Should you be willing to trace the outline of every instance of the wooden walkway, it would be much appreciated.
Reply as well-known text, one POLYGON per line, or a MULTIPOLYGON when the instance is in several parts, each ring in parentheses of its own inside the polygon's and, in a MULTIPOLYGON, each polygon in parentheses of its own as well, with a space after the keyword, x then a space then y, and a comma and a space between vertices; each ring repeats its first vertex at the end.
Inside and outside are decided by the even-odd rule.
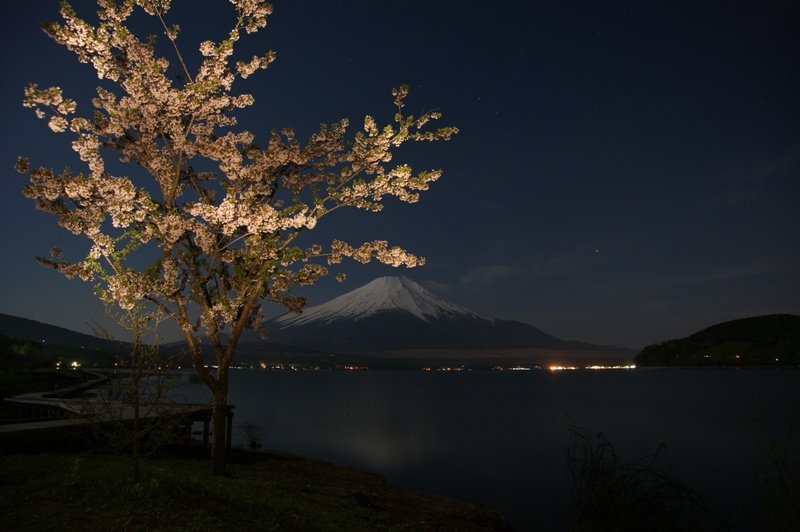
MULTIPOLYGON (((84 436, 88 423, 124 423, 133 421, 135 414, 133 406, 123 403, 114 403, 100 421, 93 421, 81 416, 81 411, 88 403, 82 399, 67 399, 62 396, 78 389, 96 385, 108 378, 98 374, 98 379, 78 386, 60 390, 61 397, 51 392, 28 393, 6 398, 4 402, 5 407, 16 412, 16 417, 25 419, 25 421, 0 423, 0 450, 9 450, 26 446, 30 444, 69 439, 84 436)), ((197 422, 203 422, 203 444, 208 445, 210 438, 210 424, 213 410, 212 406, 199 404, 166 404, 162 405, 149 405, 140 408, 140 418, 174 417, 176 426, 183 426, 187 434, 187 438, 191 436, 193 424, 197 422)), ((232 431, 233 405, 228 405, 226 432, 226 446, 231 447, 232 431)))

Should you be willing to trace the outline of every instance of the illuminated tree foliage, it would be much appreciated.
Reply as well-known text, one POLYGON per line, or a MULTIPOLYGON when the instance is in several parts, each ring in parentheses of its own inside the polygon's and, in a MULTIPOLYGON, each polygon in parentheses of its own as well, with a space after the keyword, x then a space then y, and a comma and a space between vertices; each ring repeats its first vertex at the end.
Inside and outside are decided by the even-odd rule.
POLYGON ((224 440, 229 368, 242 331, 261 328, 261 302, 274 302, 299 312, 306 300, 290 294, 296 286, 313 284, 346 256, 365 263, 375 259, 388 265, 414 267, 424 260, 379 240, 352 246, 340 240, 299 247, 297 236, 314 228, 322 217, 344 206, 379 212, 385 198, 393 196, 412 204, 441 174, 440 170, 415 172, 407 165, 389 165, 394 150, 407 141, 448 140, 457 128, 426 129, 440 115, 434 111, 416 117, 403 114, 407 86, 394 89, 395 123, 380 127, 370 115, 363 119, 363 130, 348 136, 348 120, 324 126, 302 143, 291 128, 272 132, 265 146, 258 146, 252 133, 236 130, 235 111, 253 105, 253 95, 233 93, 233 84, 265 68, 276 58, 272 52, 246 60, 235 60, 234 48, 240 38, 264 28, 272 7, 262 0, 231 0, 237 15, 226 40, 201 43, 198 69, 191 71, 178 43, 179 27, 166 23, 171 0, 99 0, 98 25, 87 23, 65 2, 61 8, 62 22, 44 24, 45 33, 77 55, 79 61, 92 64, 100 80, 91 117, 76 116, 76 101, 64 97, 59 87, 42 89, 33 84, 26 89, 24 104, 46 120, 51 130, 73 136, 72 146, 89 170, 84 172, 35 167, 21 157, 16 167, 31 178, 23 193, 36 201, 38 209, 57 215, 60 226, 90 239, 92 245, 85 260, 69 261, 54 247, 51 257, 38 260, 68 276, 95 283, 100 298, 128 310, 144 300, 179 324, 199 376, 212 391, 215 409, 212 457, 214 473, 225 472, 224 440), (156 38, 138 39, 129 26, 129 17, 139 8, 155 19, 166 36, 167 59, 156 52, 156 38), (213 348, 217 369, 213 372, 202 360, 200 337, 205 336, 213 348), (142 168, 128 166, 136 175, 114 175, 110 156, 142 168), (181 74, 178 80, 168 73, 174 66, 181 74))

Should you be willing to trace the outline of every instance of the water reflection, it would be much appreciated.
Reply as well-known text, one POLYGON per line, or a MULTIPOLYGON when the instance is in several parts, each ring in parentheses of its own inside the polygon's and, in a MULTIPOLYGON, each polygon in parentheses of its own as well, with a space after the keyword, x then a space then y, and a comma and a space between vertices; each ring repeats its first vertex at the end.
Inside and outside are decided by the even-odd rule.
POLYGON ((391 484, 418 491, 448 495, 484 504, 505 514, 519 528, 565 529, 569 527, 571 502, 564 449, 568 442, 568 426, 576 425, 603 432, 624 458, 633 460, 665 441, 678 478, 732 510, 744 500, 752 502, 758 483, 749 453, 765 440, 756 420, 760 419, 777 434, 789 423, 798 423, 796 406, 796 383, 800 372, 787 370, 705 371, 634 370, 615 372, 494 372, 476 373, 370 372, 277 372, 243 371, 232 374, 230 399, 236 406, 234 422, 252 422, 265 428, 264 447, 293 452, 343 465, 361 467, 386 476, 391 484))

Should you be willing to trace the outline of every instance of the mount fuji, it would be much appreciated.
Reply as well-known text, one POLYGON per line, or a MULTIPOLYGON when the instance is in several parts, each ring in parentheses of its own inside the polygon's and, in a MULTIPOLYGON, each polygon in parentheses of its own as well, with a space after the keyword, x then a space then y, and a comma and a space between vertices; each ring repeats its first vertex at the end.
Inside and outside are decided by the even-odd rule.
POLYGON ((300 326, 313 323, 330 324, 340 321, 352 320, 357 322, 374 316, 382 312, 395 312, 408 313, 425 322, 441 319, 477 319, 491 322, 495 320, 480 315, 446 300, 429 292, 418 284, 404 277, 381 277, 359 288, 321 305, 305 309, 302 314, 287 314, 275 320, 276 324, 283 328, 300 326))
POLYGON ((431 293, 418 284, 404 277, 382 277, 326 303, 308 308, 299 314, 287 314, 268 321, 265 325, 272 342, 334 352, 369 354, 432 351, 458 351, 526 349, 582 351, 604 349, 590 344, 561 340, 525 323, 484 316, 431 293))

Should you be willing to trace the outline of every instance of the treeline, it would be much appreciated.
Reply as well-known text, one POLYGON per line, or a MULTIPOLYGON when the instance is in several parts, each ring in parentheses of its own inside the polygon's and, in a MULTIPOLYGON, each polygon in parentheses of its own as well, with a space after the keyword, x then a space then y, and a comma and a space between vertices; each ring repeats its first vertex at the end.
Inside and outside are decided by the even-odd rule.
POLYGON ((0 371, 29 371, 35 369, 48 367, 52 366, 52 360, 43 354, 41 345, 32 341, 21 340, 3 335, 0 335, 0 371))
POLYGON ((787 366, 800 365, 800 316, 781 314, 741 319, 715 325, 685 338, 666 341, 651 345, 643 349, 634 359, 636 365, 642 367, 699 366, 787 366))
POLYGON ((45 342, 14 337, 0 334, 0 371, 26 371, 43 368, 70 367, 74 362, 83 367, 112 367, 115 362, 124 362, 130 354, 131 347, 121 343, 117 345, 110 342, 100 346, 79 346, 63 343, 45 342))

